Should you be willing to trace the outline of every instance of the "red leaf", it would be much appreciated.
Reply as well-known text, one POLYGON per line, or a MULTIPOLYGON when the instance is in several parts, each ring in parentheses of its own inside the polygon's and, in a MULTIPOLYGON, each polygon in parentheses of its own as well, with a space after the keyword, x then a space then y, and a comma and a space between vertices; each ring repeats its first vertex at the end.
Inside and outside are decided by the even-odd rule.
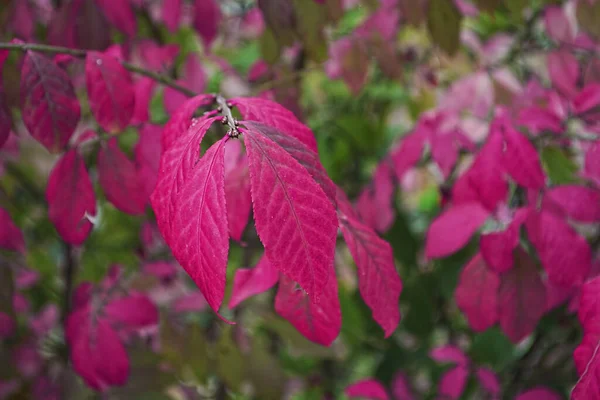
POLYGON ((212 44, 218 33, 219 27, 222 17, 222 16, 219 4, 214 0, 195 0, 194 7, 193 25, 198 32, 203 41, 204 45, 207 50, 210 50, 212 44))
MULTIPOLYGON (((190 158, 191 167, 177 194, 172 215, 172 229, 169 236, 165 238, 177 260, 192 278, 213 310, 217 313, 224 297, 229 241, 227 223, 224 176, 224 148, 228 136, 210 147, 196 163, 199 146, 195 146, 187 154, 183 154, 181 158, 190 158)), ((198 139, 190 141, 199 143, 198 139)))
POLYGON ((22 232, 13 222, 8 212, 2 208, 0 208, 0 248, 2 249, 21 252, 25 252, 25 244, 22 232))
POLYGON ((561 400, 562 398, 561 396, 547 388, 540 386, 535 388, 534 388, 520 394, 514 400, 561 400))
POLYGON ((245 121, 256 121, 280 131, 286 135, 293 136, 311 150, 317 153, 317 143, 313 133, 308 127, 298 120, 294 114, 277 103, 266 99, 258 98, 235 98, 230 101, 234 106, 238 108, 245 121))
POLYGON ((131 37, 135 36, 137 29, 136 19, 130 1, 122 0, 95 0, 109 22, 122 32, 131 37))
POLYGON ((589 330, 587 327, 588 323, 594 320, 600 318, 600 276, 585 283, 581 290, 581 297, 578 312, 578 316, 582 326, 583 326, 584 330, 589 330))
POLYGON ((266 257, 263 256, 255 267, 247 269, 243 268, 236 271, 234 279, 232 293, 229 302, 229 308, 233 309, 243 301, 251 297, 267 291, 277 283, 279 276, 277 270, 273 267, 266 257))
POLYGON ((445 399, 459 399, 465 388, 469 374, 469 369, 465 366, 460 365, 445 372, 440 379, 438 393, 445 399))
POLYGON ((359 279, 359 288, 362 298, 371 310, 375 321, 381 326, 385 333, 385 337, 389 337, 396 328, 400 320, 399 299, 402 288, 402 284, 394 263, 394 259, 391 247, 387 242, 378 237, 372 229, 358 221, 353 213, 348 215, 342 211, 351 207, 348 200, 340 189, 337 194, 341 210, 338 215, 341 231, 357 266, 359 279))
POLYGON ((182 4, 182 0, 163 0, 162 9, 162 17, 165 24, 169 31, 172 33, 176 32, 179 26, 181 18, 182 4))
POLYGON ((453 206, 446 211, 432 222, 427 233, 425 253, 428 258, 439 258, 447 256, 454 253, 466 245, 477 230, 482 226, 489 215, 488 211, 477 203, 468 203, 454 206, 453 206))
POLYGON ((273 265, 299 284, 316 301, 327 282, 329 275, 328 270, 332 269, 337 230, 337 222, 335 210, 325 193, 301 164, 275 142, 257 130, 250 129, 243 135, 249 157, 250 177, 255 223, 258 234, 265 248, 266 256, 273 265))
POLYGON ((75 245, 81 245, 90 233, 92 225, 85 215, 92 216, 96 214, 96 201, 93 187, 82 157, 74 150, 70 150, 61 157, 51 171, 45 196, 49 206, 49 217, 61 237, 68 243, 75 245))
POLYGON ((140 329, 158 324, 159 318, 157 307, 151 302, 149 298, 144 295, 135 294, 130 296, 113 299, 104 307, 104 314, 113 325, 127 327, 131 329, 140 329))
POLYGON ((242 143, 238 140, 233 140, 225 147, 225 191, 227 206, 228 221, 230 237, 236 241, 240 241, 245 228, 246 228, 252 207, 250 187, 250 182, 247 156, 243 151, 242 143))
POLYGON ((506 200, 508 193, 508 184, 503 176, 502 163, 502 158, 503 140, 501 135, 497 132, 492 131, 487 141, 468 170, 458 179, 453 188, 452 193, 452 200, 455 205, 465 203, 469 203, 474 201, 479 202, 490 211, 494 211, 500 203, 506 200))
POLYGON ((72 84, 66 72, 43 55, 28 51, 25 56, 21 72, 20 95, 23 121, 31 135, 51 152, 57 153, 64 149, 75 130, 80 118, 80 106, 72 84))
POLYGON ((113 204, 116 208, 123 212, 133 215, 140 215, 144 213, 147 200, 144 190, 137 173, 135 164, 120 149, 116 138, 111 138, 107 143, 106 147, 101 148, 98 157, 98 180, 105 193, 107 200, 113 204))
POLYGON ((544 314, 546 310, 546 289, 541 279, 540 275, 532 258, 519 248, 515 255, 515 264, 514 268, 502 275, 498 294, 499 298, 499 313, 500 325, 502 329, 512 342, 517 343, 533 332, 539 320, 544 314))
POLYGON ((120 386, 126 383, 129 373, 129 361, 126 351, 117 334, 104 318, 98 318, 93 325, 89 308, 84 308, 70 315, 67 321, 67 340, 70 346, 70 352, 74 370, 82 377, 88 386, 103 392, 109 386, 120 386))
POLYGON ((592 83, 585 86, 580 92, 573 100, 573 109, 576 114, 582 114, 591 110, 599 106, 600 104, 600 84, 596 83, 592 83))
POLYGON ((162 127, 155 125, 146 124, 140 131, 140 138, 134 149, 135 161, 137 170, 138 178, 142 187, 143 194, 143 198, 147 200, 154 189, 156 185, 160 163, 161 150, 161 139, 162 127))
MULTIPOLYGON (((8 140, 12 127, 12 116, 9 108, 6 102, 6 97, 3 89, 0 84, 0 150, 8 140)), ((0 71, 2 71, 1 66, 1 61, 0 64, 0 71)))
POLYGON ((355 398, 357 397, 366 399, 377 400, 388 400, 389 398, 385 388, 378 380, 372 378, 368 378, 354 383, 346 387, 344 391, 345 395, 351 398, 355 398))
MULTIPOLYGON (((184 64, 181 78, 176 82, 181 85, 197 93, 202 93, 205 89, 207 77, 197 55, 193 53, 188 55, 184 64)), ((188 97, 174 88, 169 87, 165 87, 163 94, 163 97, 165 108, 168 114, 172 114, 186 101, 188 97)))
POLYGON ((209 104, 214 101, 214 95, 206 95, 202 94, 189 99, 183 104, 181 106, 178 111, 173 114, 165 126, 162 135, 162 148, 164 152, 186 132, 192 123, 192 117, 198 108, 209 104))
POLYGON ((598 353, 598 349, 600 348, 600 344, 598 344, 589 363, 574 388, 571 394, 571 400, 584 400, 600 398, 600 356, 598 353))
POLYGON ((494 232, 482 234, 480 238, 480 252, 490 269, 498 273, 505 272, 512 268, 514 260, 513 253, 519 242, 519 235, 521 226, 529 216, 530 208, 522 208, 517 210, 511 223, 504 231, 494 232))
MULTIPOLYGON (((205 134, 213 122, 220 118, 202 117, 190 126, 185 126, 182 119, 182 131, 177 131, 176 141, 165 151, 165 133, 169 127, 168 123, 163 132, 163 150, 157 182, 151 197, 151 203, 155 213, 158 227, 166 242, 171 246, 171 228, 174 218, 174 207, 188 176, 198 160, 200 144, 205 134)), ((176 127, 172 125, 174 133, 176 127)))
POLYGON ((125 129, 129 124, 132 118, 135 106, 135 92, 132 80, 128 71, 123 67, 118 59, 107 54, 92 51, 87 53, 86 62, 86 81, 91 111, 101 127, 109 133, 117 133, 125 129))
POLYGON ((148 122, 149 118, 149 107, 156 83, 152 78, 142 77, 137 80, 134 84, 135 98, 135 105, 131 122, 133 124, 139 124, 148 122))
POLYGON ((536 249, 543 266, 549 277, 554 283, 565 286, 581 284, 587 276, 591 266, 591 252, 590 247, 586 240, 582 237, 569 225, 559 217, 550 212, 542 210, 541 212, 532 212, 526 222, 528 237, 536 249))
POLYGON ((600 342, 600 318, 592 318, 585 322, 584 329, 584 335, 581 342, 575 350, 573 356, 576 368, 579 375, 582 376, 590 363, 596 356, 597 348, 600 342))
POLYGON ((591 223, 600 221, 600 192, 597 190, 577 185, 564 185, 551 188, 545 193, 542 208, 555 211, 577 221, 587 223, 591 223))
POLYGON ((426 136, 418 132, 412 133, 403 138, 402 142, 397 149, 393 151, 391 157, 394 163, 396 176, 399 180, 403 177, 404 173, 415 166, 417 162, 421 159, 425 144, 426 136))
POLYGON ((547 61, 550 78, 554 87, 560 91, 563 94, 569 97, 574 96, 577 91, 577 83, 579 76, 579 62, 571 52, 564 50, 549 52, 547 61))
POLYGON ((324 346, 329 346, 339 334, 341 327, 341 312, 338 294, 338 286, 333 263, 328 269, 329 275, 322 290, 318 303, 313 302, 305 291, 297 287, 296 283, 284 275, 280 276, 279 288, 275 300, 275 309, 278 314, 287 320, 303 335, 308 339, 324 346))
POLYGON ((504 121, 496 121, 497 127, 504 134, 505 144, 505 150, 503 156, 503 166, 510 176, 520 185, 526 188, 533 189, 541 189, 545 184, 545 177, 537 151, 525 136, 510 126, 508 122, 504 121))
POLYGON ((465 314, 472 329, 477 332, 481 332, 494 325, 498 319, 498 290, 500 286, 500 277, 488 268, 480 254, 477 254, 474 258, 470 260, 461 273, 455 295, 456 302, 461 311, 465 314))

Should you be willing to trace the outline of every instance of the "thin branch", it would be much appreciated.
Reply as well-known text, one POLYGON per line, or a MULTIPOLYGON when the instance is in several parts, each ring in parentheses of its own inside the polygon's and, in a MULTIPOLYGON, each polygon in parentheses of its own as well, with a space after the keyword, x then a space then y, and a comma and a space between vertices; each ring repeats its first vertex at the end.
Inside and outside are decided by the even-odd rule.
POLYGON ((231 109, 231 105, 227 101, 222 95, 219 94, 215 96, 215 100, 219 107, 218 110, 223 116, 222 124, 228 125, 229 129, 227 135, 231 137, 238 137, 240 133, 239 134, 238 127, 238 122, 233 116, 231 109))
MULTIPOLYGON (((34 51, 55 54, 66 54, 74 57, 81 58, 85 58, 89 50, 79 49, 73 49, 65 47, 55 46, 33 43, 0 43, 0 49, 26 51, 34 51)), ((121 60, 123 67, 132 72, 140 75, 148 77, 164 85, 172 88, 180 92, 189 97, 195 96, 197 93, 185 87, 180 85, 172 79, 166 76, 161 74, 121 60)))

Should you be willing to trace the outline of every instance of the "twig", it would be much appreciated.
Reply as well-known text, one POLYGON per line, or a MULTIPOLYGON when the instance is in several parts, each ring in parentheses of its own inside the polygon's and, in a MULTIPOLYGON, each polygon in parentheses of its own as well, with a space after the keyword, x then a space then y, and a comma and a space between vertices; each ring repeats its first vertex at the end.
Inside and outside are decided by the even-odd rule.
MULTIPOLYGON (((26 51, 34 51, 55 54, 65 54, 79 58, 84 58, 88 54, 88 50, 82 49, 73 49, 65 47, 47 45, 43 44, 25 43, 0 43, 0 49, 26 51)), ((134 73, 151 78, 155 81, 172 88, 180 92, 189 97, 195 96, 197 93, 185 87, 180 85, 172 79, 164 75, 158 73, 124 61, 120 61, 124 68, 134 73)))
POLYGON ((227 135, 231 137, 237 137, 241 134, 238 130, 238 121, 234 118, 231 110, 231 106, 223 96, 219 94, 215 95, 215 100, 218 105, 218 110, 223 116, 222 122, 224 125, 228 125, 229 129, 227 135))

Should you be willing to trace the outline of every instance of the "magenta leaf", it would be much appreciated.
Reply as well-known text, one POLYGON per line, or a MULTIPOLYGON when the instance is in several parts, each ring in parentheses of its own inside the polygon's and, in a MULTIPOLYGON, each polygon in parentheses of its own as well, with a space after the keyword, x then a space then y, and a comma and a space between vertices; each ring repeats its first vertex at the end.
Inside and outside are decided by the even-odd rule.
POLYGON ((494 271, 498 273, 504 272, 512 268, 514 260, 513 253, 519 242, 519 235, 521 226, 525 221, 529 214, 529 208, 522 208, 517 210, 512 221, 507 228, 503 231, 486 233, 481 235, 480 240, 480 252, 488 266, 494 271))
POLYGON ((484 223, 490 214, 484 207, 477 203, 466 203, 451 207, 433 221, 428 230, 425 248, 425 253, 428 258, 439 258, 447 256, 454 253, 466 245, 474 234, 484 223))
POLYGON ((526 137, 515 129, 511 127, 507 121, 496 121, 497 127, 503 132, 505 141, 505 149, 502 160, 506 172, 520 185, 526 188, 533 189, 541 189, 545 184, 545 177, 537 150, 535 148, 526 137))
POLYGON ((197 291, 182 296, 175 301, 172 306, 174 312, 180 313, 191 312, 199 312, 204 310, 208 305, 207 301, 201 292, 197 291))
POLYGON ((25 252, 25 244, 22 232, 14 223, 9 213, 1 207, 0 210, 0 249, 22 252, 25 252))
POLYGON ((585 161, 584 168, 583 172, 586 177, 592 180, 600 187, 600 141, 594 141, 587 150, 585 154, 585 161))
POLYGON ((415 166, 417 162, 421 159, 425 144, 426 136, 419 132, 415 132, 404 137, 401 143, 396 150, 393 150, 391 157, 393 161, 395 169, 396 177, 400 180, 407 171, 415 166))
POLYGON ((138 176, 143 192, 143 197, 147 200, 153 191, 156 185, 160 163, 161 152, 162 152, 161 142, 162 126, 147 124, 140 130, 140 138, 134 149, 135 162, 138 176))
POLYGON ((445 399, 459 399, 465 388, 469 375, 469 371, 467 367, 463 365, 459 365, 443 373, 438 386, 438 393, 445 399))
POLYGON ((499 396, 501 388, 500 381, 496 373, 490 369, 482 367, 478 367, 476 371, 476 376, 478 381, 482 388, 490 394, 495 397, 499 396))
POLYGON ((549 73, 553 86, 563 94, 569 97, 574 96, 577 91, 577 83, 579 76, 579 63, 571 51, 564 50, 558 50, 548 54, 548 58, 547 60, 549 73))
POLYGON ((61 237, 68 243, 75 245, 79 245, 83 243, 92 229, 92 224, 86 217, 96 215, 96 201, 93 187, 82 157, 74 150, 70 150, 61 157, 51 171, 46 191, 46 197, 49 207, 49 217, 61 237))
POLYGON ((109 22, 122 32, 131 37, 135 36, 137 29, 137 25, 135 15, 130 1, 120 0, 95 0, 109 22))
POLYGON ((501 328, 512 342, 517 343, 533 332, 538 322, 546 310, 546 289, 533 259, 523 249, 518 249, 515 255, 515 267, 501 276, 501 284, 498 292, 499 302, 499 318, 501 328))
POLYGON ((458 159, 458 153, 459 149, 457 140, 453 131, 448 133, 443 133, 431 136, 431 152, 433 160, 437 163, 444 178, 448 178, 452 170, 458 159))
POLYGON ((240 98, 231 99, 231 102, 241 113, 245 121, 256 121, 273 128, 286 135, 292 136, 302 143, 315 153, 317 152, 317 143, 313 133, 308 127, 298 120, 293 113, 277 103, 266 99, 258 98, 240 98))
POLYGON ((544 268, 553 282, 560 285, 569 286, 581 284, 587 276, 591 267, 591 248, 585 239, 581 236, 565 221, 551 212, 542 210, 541 212, 531 212, 525 224, 529 238, 536 250, 544 268))
POLYGON ((395 193, 395 188, 392 175, 392 171, 388 163, 383 162, 379 164, 373 176, 373 180, 369 186, 362 191, 358 198, 356 207, 362 221, 368 226, 381 233, 386 232, 392 226, 395 216, 395 210, 393 204, 393 197, 395 193))
POLYGON ((104 314, 109 321, 115 326, 124 327, 131 329, 139 329, 158 324, 159 318, 158 309, 150 300, 146 295, 134 294, 126 297, 122 297, 111 300, 104 308, 104 314))
POLYGON ((131 77, 128 71, 123 67, 118 59, 108 54, 92 51, 87 53, 85 70, 86 74, 86 82, 91 111, 101 127, 109 133, 117 133, 125 129, 129 124, 133 116, 135 105, 135 91, 131 77))
POLYGON ((167 150, 182 135, 186 132, 192 123, 192 117, 198 108, 209 104, 214 101, 214 96, 202 94, 188 99, 171 117, 164 128, 162 136, 162 146, 163 152, 167 150))
POLYGON ((331 43, 329 50, 329 59, 325 65, 325 69, 329 78, 334 79, 342 78, 354 96, 358 95, 367 81, 369 64, 368 61, 368 50, 366 41, 357 36, 345 36, 331 43))
POLYGON ((162 17, 165 24, 168 29, 172 33, 176 32, 179 26, 181 18, 182 8, 182 0, 163 0, 162 9, 162 17))
MULTIPOLYGON (((224 150, 227 136, 209 148, 201 158, 197 161, 199 145, 189 151, 181 158, 190 158, 191 167, 177 194, 172 215, 172 228, 169 235, 165 237, 176 259, 196 283, 211 308, 217 313, 221 305, 225 290, 227 261, 229 246, 229 237, 227 223, 224 176, 224 150)), ((160 190, 158 184, 156 190, 160 190)))
POLYGON ((135 101, 135 105, 131 122, 133 124, 139 124, 147 122, 150 118, 149 111, 150 102, 156 85, 156 82, 152 79, 147 77, 143 77, 134 82, 135 101))
MULTIPOLYGON (((163 131, 163 154, 161 158, 157 182, 151 197, 151 203, 155 213, 158 227, 166 242, 172 247, 172 243, 170 233, 174 218, 174 208, 188 177, 195 165, 199 155, 200 144, 206 132, 214 121, 220 118, 210 118, 202 117, 194 122, 185 124, 182 118, 181 125, 171 125, 173 134, 177 134, 176 140, 170 147, 165 149, 165 135, 170 124, 166 125, 163 131), (178 126, 183 130, 174 130, 178 126)), ((174 122, 172 117, 169 123, 174 122)), ((193 111, 189 111, 190 117, 193 111)))
POLYGON ((135 164, 121 150, 118 145, 117 139, 113 137, 107 143, 105 147, 101 148, 98 157, 98 180, 105 193, 107 200, 113 204, 116 208, 123 212, 133 215, 140 215, 144 213, 147 200, 144 190, 136 170, 135 164))
POLYGON ((600 104, 600 84, 596 83, 592 83, 585 86, 573 100, 573 109, 576 114, 582 114, 591 110, 599 106, 600 104))
POLYGON ((488 268, 480 254, 477 254, 474 258, 470 260, 461 273, 455 295, 455 299, 458 306, 466 316, 472 329, 477 332, 481 332, 494 325, 498 319, 498 290, 500 286, 500 277, 488 268))
MULTIPOLYGON (((205 89, 207 77, 197 55, 191 52, 187 57, 183 65, 183 69, 181 79, 178 80, 177 83, 197 93, 202 93, 205 89)), ((163 94, 163 97, 165 108, 168 114, 172 114, 187 100, 187 96, 175 89, 170 87, 165 87, 163 94)))
POLYGON ((359 288, 362 298, 371 310, 375 321, 381 326, 385 333, 385 337, 389 337, 396 328, 400 320, 399 297, 402 290, 402 284, 394 263, 394 259, 391 247, 387 242, 378 237, 372 229, 358 221, 354 213, 347 213, 343 212, 351 207, 348 200, 340 189, 338 195, 338 201, 340 205, 340 210, 338 216, 341 230, 350 252, 357 266, 359 279, 359 288))
POLYGON ((597 349, 600 339, 600 319, 596 317, 585 322, 584 329, 584 334, 581 342, 574 351, 573 356, 576 368, 579 375, 582 376, 585 372, 590 364, 596 356, 597 349))
POLYGON ((431 358, 439 363, 452 363, 462 365, 467 365, 469 362, 469 360, 463 351, 459 348, 453 345, 447 345, 443 346, 437 347, 430 351, 429 356, 431 358))
POLYGON ((414 400, 415 398, 412 391, 411 386, 407 377, 403 372, 399 372, 394 375, 393 380, 391 384, 391 390, 394 400, 414 400))
POLYGON ((23 121, 32 137, 42 144, 51 152, 58 153, 65 148, 74 132, 80 118, 80 105, 69 77, 65 71, 56 65, 49 59, 43 55, 28 51, 25 56, 21 71, 20 94, 23 121))
POLYGON ((557 211, 561 214, 576 221, 587 223, 592 223, 600 221, 600 192, 599 190, 577 185, 565 185, 552 188, 545 192, 542 208, 549 209, 557 211))
POLYGON ((581 290, 581 297, 578 312, 578 316, 581 323, 585 330, 587 330, 586 325, 591 321, 600 317, 600 278, 597 277, 585 283, 581 290))
POLYGON ((248 162, 247 156, 243 150, 242 142, 238 140, 229 142, 225 149, 225 191, 227 206, 227 211, 230 237, 239 242, 247 225, 252 208, 248 162))
POLYGON ((279 287, 275 300, 275 309, 278 314, 287 320, 304 336, 308 339, 324 346, 330 346, 341 330, 341 312, 338 294, 338 286, 333 263, 329 266, 327 279, 320 295, 318 303, 313 302, 308 294, 287 276, 280 274, 279 287))
POLYGON ((378 380, 372 378, 368 378, 356 382, 346 387, 344 391, 345 395, 351 398, 362 398, 372 400, 388 400, 389 398, 388 394, 385 388, 378 380))
POLYGON ((235 274, 232 292, 229 302, 229 308, 233 309, 243 301, 251 297, 267 291, 276 284, 279 278, 279 274, 264 255, 255 267, 247 269, 245 268, 238 269, 235 274))
POLYGON ((212 44, 218 33, 219 27, 222 17, 220 7, 218 2, 214 0, 195 0, 194 5, 194 10, 193 23, 194 27, 201 37, 206 49, 210 50, 212 44))
POLYGON ((544 22, 545 28, 549 36, 555 41, 559 43, 567 42, 568 43, 572 41, 574 37, 574 30, 564 10, 559 6, 549 6, 545 9, 544 18, 544 22))
POLYGON ((539 386, 519 394, 514 400, 559 400, 563 398, 560 395, 553 391, 544 387, 539 386))
MULTIPOLYGON (((3 89, 0 84, 0 150, 8 140, 12 127, 12 116, 9 108, 6 102, 6 97, 3 89)), ((0 72, 1 70, 1 61, 0 64, 0 72)))
POLYGON ((273 265, 300 285, 309 295, 313 301, 317 301, 329 278, 328 270, 332 268, 338 224, 334 207, 323 190, 300 163, 275 142, 258 131, 250 128, 243 134, 249 158, 250 177, 255 223, 258 234, 265 248, 266 256, 273 265))

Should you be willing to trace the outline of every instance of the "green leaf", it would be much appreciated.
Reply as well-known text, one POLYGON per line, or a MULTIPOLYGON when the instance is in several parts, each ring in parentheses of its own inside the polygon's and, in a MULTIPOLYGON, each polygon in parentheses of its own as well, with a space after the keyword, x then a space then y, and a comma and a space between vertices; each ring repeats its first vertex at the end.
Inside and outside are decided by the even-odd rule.
POLYGON ((477 7, 480 11, 486 11, 490 12, 494 11, 502 4, 502 0, 474 0, 474 2, 477 7))
POLYGON ((474 363, 492 366, 496 371, 501 369, 513 360, 515 347, 498 327, 493 327, 480 334, 475 335, 470 350, 470 355, 474 363))
POLYGON ((233 339, 233 330, 231 326, 226 326, 222 331, 216 346, 216 373, 223 382, 231 389, 238 392, 245 377, 246 366, 245 359, 233 339))
POLYGON ((564 150, 556 146, 550 146, 542 148, 541 158, 544 168, 553 184, 565 184, 577 182, 576 174, 578 170, 576 163, 571 160, 567 155, 564 150))
POLYGON ((279 363, 279 361, 269 350, 269 344, 267 338, 264 336, 255 335, 252 342, 251 350, 246 357, 246 365, 248 366, 247 375, 252 382, 258 398, 268 400, 276 400, 281 399, 285 388, 286 377, 279 363))
POLYGON ((270 28, 266 27, 263 32, 263 33, 259 39, 259 46, 262 57, 267 63, 271 64, 275 64, 279 59, 281 50, 281 46, 278 41, 273 32, 270 28))
POLYGON ((437 45, 450 55, 454 55, 458 50, 460 42, 460 32, 462 15, 452 0, 430 0, 427 13, 427 26, 432 39, 437 45))
POLYGON ((178 369, 180 374, 187 378, 191 374, 194 381, 199 383, 204 382, 207 377, 208 367, 208 346, 201 328, 196 324, 179 329, 168 320, 164 319, 161 323, 161 353, 170 363, 173 367, 178 369))
POLYGON ((323 11, 322 6, 313 1, 299 0, 294 0, 295 13, 297 20, 297 30, 304 45, 304 49, 311 60, 319 63, 327 60, 327 42, 324 37, 323 28, 325 24, 327 14, 323 11))

